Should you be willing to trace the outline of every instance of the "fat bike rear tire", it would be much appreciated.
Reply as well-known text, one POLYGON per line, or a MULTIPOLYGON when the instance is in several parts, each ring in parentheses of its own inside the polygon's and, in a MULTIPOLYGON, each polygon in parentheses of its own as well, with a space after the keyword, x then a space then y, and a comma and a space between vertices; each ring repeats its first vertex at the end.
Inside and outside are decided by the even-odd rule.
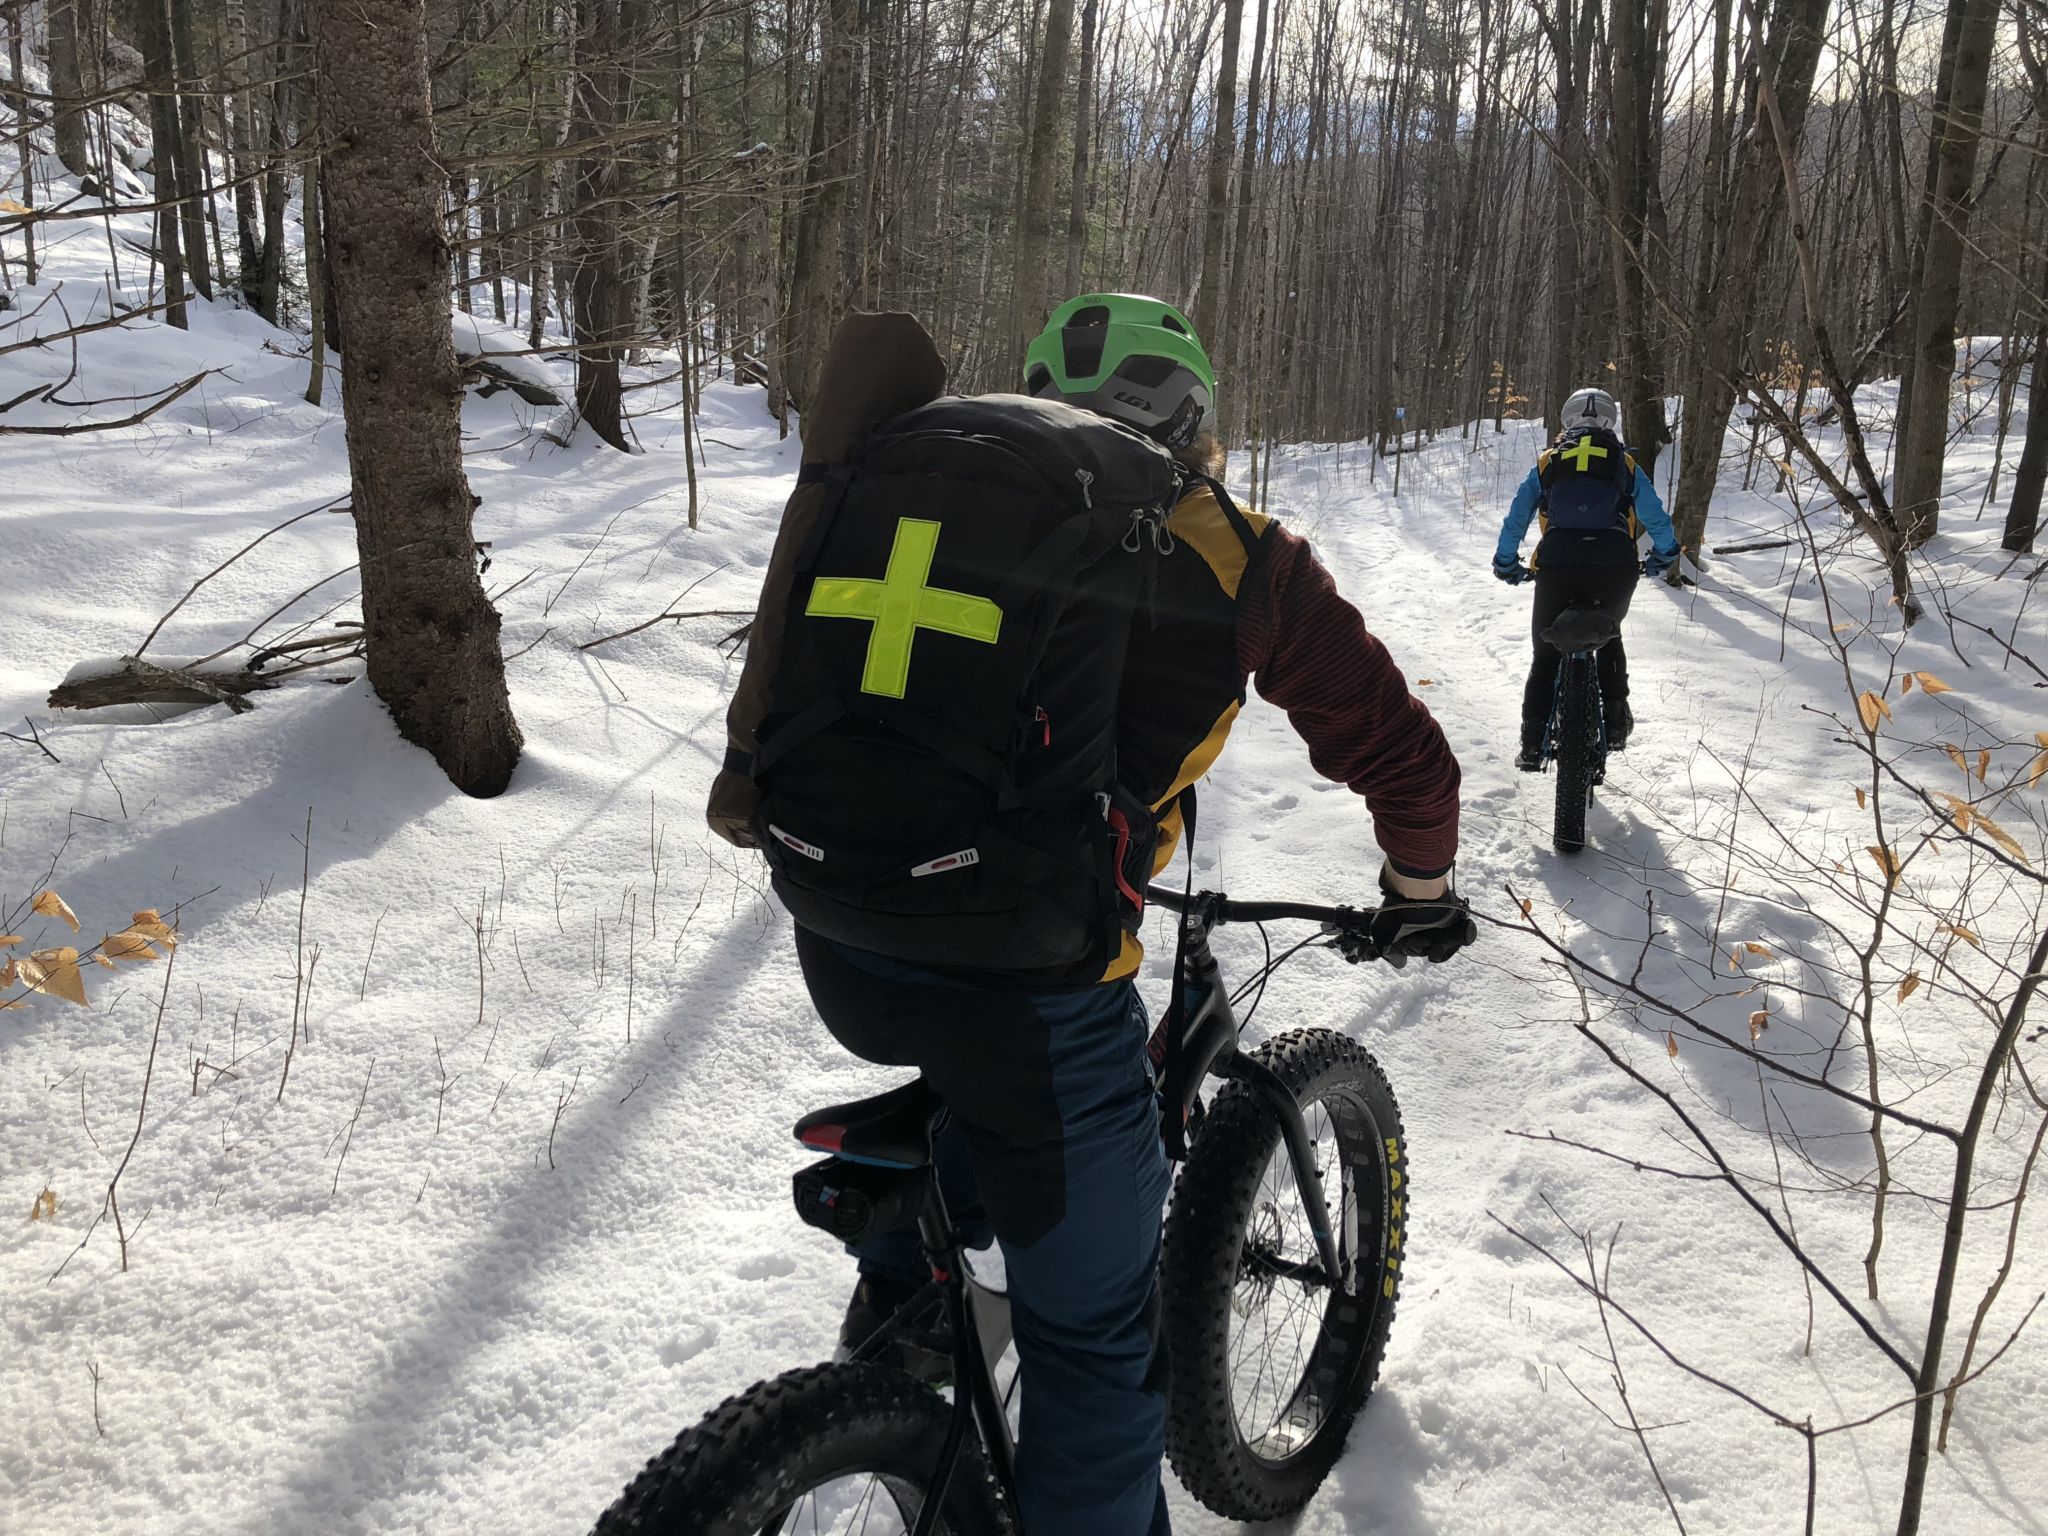
MULTIPOLYGON (((929 1492, 952 1411, 943 1397, 904 1374, 869 1363, 846 1363, 791 1371, 730 1398, 651 1461, 598 1520, 591 1536, 734 1536, 821 1531, 909 1532, 929 1492)), ((969 1435, 948 1482, 938 1529, 942 1536, 1014 1536, 1014 1528, 1002 1516, 978 1437, 969 1435)))
POLYGON ((1166 1452, 1183 1485, 1209 1509, 1232 1520, 1257 1521, 1288 1515, 1307 1503, 1333 1466, 1378 1374, 1398 1297, 1407 1213, 1406 1148, 1397 1104, 1383 1072, 1363 1046, 1332 1031, 1311 1028, 1275 1038, 1254 1054, 1277 1072, 1303 1108, 1348 1280, 1342 1288, 1299 1278, 1304 1269, 1320 1270, 1278 1120, 1264 1100, 1240 1082, 1229 1083, 1209 1107, 1176 1184, 1165 1232, 1161 1274, 1162 1320, 1171 1361, 1166 1452))
POLYGON ((1561 852, 1576 853, 1585 848, 1588 811, 1600 768, 1599 753, 1601 700, 1596 664, 1591 656, 1566 656, 1560 667, 1555 749, 1556 771, 1553 845, 1561 852))

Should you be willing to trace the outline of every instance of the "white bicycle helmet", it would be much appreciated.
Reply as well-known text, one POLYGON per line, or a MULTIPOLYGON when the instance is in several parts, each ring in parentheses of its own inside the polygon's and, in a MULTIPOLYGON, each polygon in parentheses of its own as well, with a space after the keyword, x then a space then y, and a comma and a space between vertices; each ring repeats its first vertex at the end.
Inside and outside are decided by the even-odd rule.
POLYGON ((1619 405, 1612 395, 1603 390, 1589 387, 1575 391, 1564 404, 1560 413, 1563 430, 1570 430, 1582 426, 1599 427, 1619 437, 1621 433, 1621 414, 1619 405))

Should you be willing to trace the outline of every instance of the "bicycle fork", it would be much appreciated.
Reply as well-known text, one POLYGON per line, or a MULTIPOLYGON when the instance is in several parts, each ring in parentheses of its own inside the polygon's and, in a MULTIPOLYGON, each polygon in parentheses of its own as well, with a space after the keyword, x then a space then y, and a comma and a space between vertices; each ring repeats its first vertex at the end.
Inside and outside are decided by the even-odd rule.
POLYGON ((1315 1240, 1322 1273, 1298 1276, 1309 1283, 1323 1278, 1335 1290, 1345 1290, 1351 1279, 1336 1241, 1327 1201, 1302 1109, 1279 1076, 1269 1066, 1238 1049, 1238 1023, 1220 984, 1220 970, 1208 946, 1206 924, 1199 913, 1186 913, 1186 984, 1202 996, 1186 1026, 1183 1046, 1160 1088, 1169 1114, 1187 1115, 1206 1076, 1212 1073, 1244 1084, 1266 1104, 1280 1125, 1298 1191, 1315 1240))

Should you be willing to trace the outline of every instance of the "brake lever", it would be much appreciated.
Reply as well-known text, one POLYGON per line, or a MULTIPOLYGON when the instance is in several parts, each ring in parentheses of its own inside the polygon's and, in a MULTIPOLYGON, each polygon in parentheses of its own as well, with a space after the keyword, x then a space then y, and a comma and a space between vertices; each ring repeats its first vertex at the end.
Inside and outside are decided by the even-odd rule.
MULTIPOLYGON (((1366 931, 1333 924, 1324 924, 1324 932, 1333 936, 1335 946, 1346 961, 1355 964, 1371 961, 1383 961, 1395 970, 1404 968, 1409 957, 1400 951, 1383 952, 1373 945, 1366 931)), ((1361 920, 1371 914, 1359 913, 1361 920)))

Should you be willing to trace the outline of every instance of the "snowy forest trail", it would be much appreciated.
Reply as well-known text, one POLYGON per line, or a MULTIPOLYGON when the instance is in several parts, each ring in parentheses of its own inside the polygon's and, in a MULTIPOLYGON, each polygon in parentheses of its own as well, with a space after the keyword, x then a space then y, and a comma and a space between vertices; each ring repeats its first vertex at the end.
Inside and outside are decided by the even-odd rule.
MULTIPOLYGON (((851 1275, 844 1257, 787 1212, 798 1113, 896 1080, 841 1053, 812 1016, 759 865, 708 837, 699 817, 737 664, 717 644, 751 607, 796 459, 750 388, 706 388, 701 529, 684 527, 680 420, 673 385, 648 384, 637 457, 544 441, 547 416, 504 395, 467 404, 468 459, 527 757, 504 798, 467 802, 395 734, 365 683, 295 679, 237 717, 213 708, 151 724, 66 720, 1 757, 0 911, 47 883, 98 933, 140 907, 178 908, 182 932, 139 1140, 121 1181, 129 1266, 95 1213, 138 1119, 161 973, 95 974, 90 1011, 39 999, 0 1028, 0 1197, 22 1211, 49 1188, 53 1219, 0 1225, 7 1362, 0 1366, 0 1527, 38 1531, 578 1531, 642 1461, 731 1390, 828 1353, 851 1275), (582 649, 658 614, 708 612, 582 649)), ((1739 805, 1769 814, 1818 854, 1856 856, 1855 802, 1832 718, 1849 708, 1811 576, 1784 550, 1720 561, 1699 590, 1639 589, 1627 629, 1641 727, 1594 809, 1592 849, 1573 860, 1549 850, 1550 782, 1511 769, 1529 599, 1488 574, 1494 532, 1539 431, 1515 422, 1408 454, 1399 498, 1362 446, 1281 448, 1267 509, 1307 534, 1448 731, 1466 771, 1461 882, 1489 924, 1454 964, 1393 971, 1304 953, 1273 978, 1250 1035, 1311 1023, 1359 1038, 1387 1067, 1406 1113, 1416 1191, 1403 1299, 1381 1385, 1300 1535, 1650 1531, 1669 1517, 1613 1391, 1596 1307, 1501 1223, 1576 1259, 1561 1219, 1617 1243, 1611 1284, 1671 1348, 1796 1416, 1851 1420, 1898 1400, 1904 1384, 1821 1297, 1812 1324, 1796 1266, 1726 1190, 1508 1133, 1562 1137, 1697 1174, 1668 1114, 1574 1031, 1580 1004, 1507 895, 1578 952, 1740 1034, 1756 1000, 1725 962, 1730 944, 1824 953, 1822 918, 1764 880, 1728 881, 1720 838, 1739 805), (1751 764, 1747 799, 1717 761, 1751 764)), ((0 439, 0 543, 16 576, 0 618, 0 716, 51 720, 43 695, 73 664, 129 653, 194 579, 285 518, 346 495, 340 414, 298 401, 304 366, 245 314, 199 305, 189 336, 150 326, 87 340, 81 394, 148 393, 206 366, 223 372, 142 426, 101 437, 0 439)), ((1761 1089, 1753 1066, 1656 1015, 1600 1004, 1606 1036, 1767 1171, 1779 1127, 1802 1240, 1848 1284, 1866 1241, 1867 1126, 1839 1099, 1761 1089)), ((1204 793, 1197 879, 1241 895, 1370 901, 1379 860, 1362 803, 1316 777, 1284 717, 1253 697, 1204 793)), ((1616 1328, 1632 1394, 1689 1530, 1795 1530, 1804 1447, 1616 1328)), ((1964 1398, 1929 1517, 1961 1533, 2042 1530, 2048 1346, 2031 1332, 1964 1398)), ((1829 553, 1839 615, 1884 641, 1856 663, 1953 673, 1955 695, 1892 697, 1899 715, 1975 750, 2045 723, 2026 675, 1980 645, 1968 673, 1936 623, 1902 640, 1855 548, 1829 553)), ((199 590, 149 654, 204 656, 355 558, 347 520, 323 512, 266 541, 199 590)), ((1904 1422, 1823 1441, 1819 1530, 1870 1531, 1895 1504, 1904 1422)), ((1906 1197, 1895 1205, 1877 1319, 1905 1346, 1918 1336, 1938 1211, 1906 1197)), ((1927 565, 2002 633, 2036 633, 1982 531, 1958 519, 1927 565)), ((1895 1027, 1935 1077, 1968 1063, 1971 1011, 1929 994, 1895 1027)), ((1769 1040, 1819 1053, 1837 1025, 1787 974, 1769 1040)), ((1735 457, 1713 537, 1787 526, 1785 502, 1742 492, 1735 457)), ((0 362, 0 397, 63 375, 68 359, 30 350, 0 362)), ((1903 1183, 1934 1189, 1939 1149, 1894 1149, 1903 1183)), ((1230 930, 1218 951, 1241 980, 1259 963, 1259 935, 1230 930)), ((320 615, 347 584, 297 599, 265 636, 320 615)), ((1182 1536, 1233 1531, 1172 1489, 1182 1536)), ((1146 990, 1159 1003, 1170 930, 1154 918, 1146 990)), ((1989 445, 1965 438, 1954 473, 1981 473, 1989 445)), ((1991 1266, 1980 1254, 1964 1276, 1971 1305, 1991 1266)), ((1987 1163, 2008 1175, 2023 1149, 1999 1143, 1987 1163)), ((1973 918, 1993 944, 2020 920, 1973 918)))

